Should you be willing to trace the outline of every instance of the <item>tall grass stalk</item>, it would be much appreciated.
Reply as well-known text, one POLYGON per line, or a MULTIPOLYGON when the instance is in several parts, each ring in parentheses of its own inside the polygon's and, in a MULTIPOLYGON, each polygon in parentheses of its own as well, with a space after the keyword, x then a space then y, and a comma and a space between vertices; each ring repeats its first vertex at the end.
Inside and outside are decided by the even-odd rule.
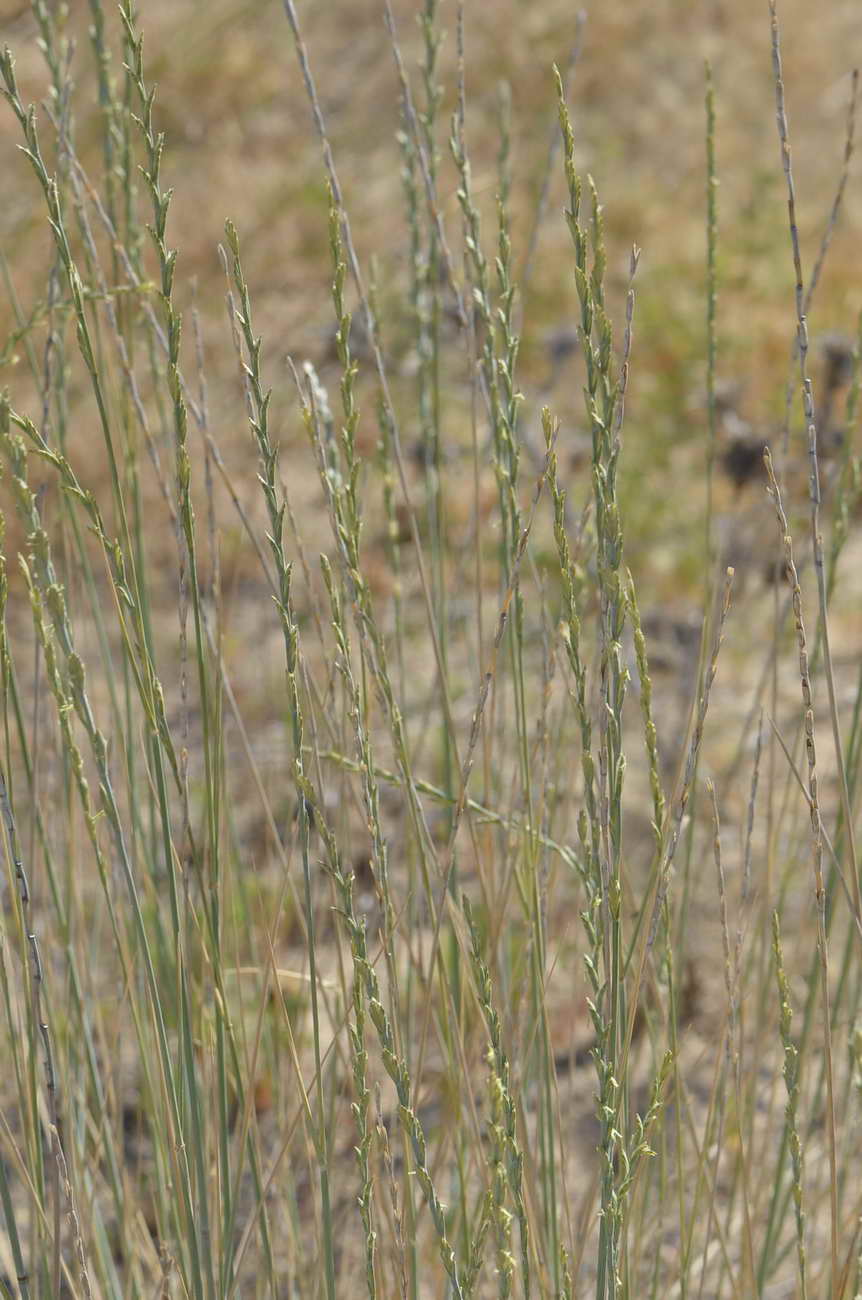
POLYGON ((807 643, 802 610, 802 596, 793 554, 791 537, 770 455, 767 450, 765 461, 783 545, 786 565, 792 590, 804 715, 805 738, 808 772, 808 787, 813 846, 812 864, 817 925, 817 945, 820 974, 820 986, 823 1008, 824 1057, 826 1073, 826 1120, 829 1148, 830 1176, 830 1218, 832 1286, 837 1288, 838 1270, 838 1211, 837 1162, 828 947, 826 928, 826 893, 822 865, 823 832, 819 796, 811 686, 808 665, 807 643))

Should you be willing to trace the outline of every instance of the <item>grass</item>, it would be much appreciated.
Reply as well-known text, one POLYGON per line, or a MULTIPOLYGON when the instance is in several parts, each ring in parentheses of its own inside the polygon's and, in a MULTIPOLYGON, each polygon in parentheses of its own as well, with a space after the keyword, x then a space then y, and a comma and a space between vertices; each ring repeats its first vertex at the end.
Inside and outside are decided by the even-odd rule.
MULTIPOLYGON (((0 401, 3 543, 0 571, 0 798, 6 875, 0 941, 4 1075, 0 1083, 0 1292, 11 1297, 502 1296, 853 1296, 862 1290, 858 1159, 862 910, 855 836, 862 686, 858 668, 858 278, 852 257, 856 76, 839 67, 841 102, 792 116, 793 69, 818 66, 810 13, 730 7, 732 39, 669 10, 667 50, 627 6, 573 18, 552 67, 558 9, 478 15, 433 1, 356 13, 351 49, 323 11, 217 3, 207 32, 154 4, 152 55, 131 1, 78 16, 33 0, 16 58, 0 58, 14 190, 4 234, 0 401), (295 149, 277 177, 228 144, 245 114, 249 136, 295 149), (609 90, 602 41, 647 96, 643 122, 609 90), (683 104, 686 134, 671 148, 655 124, 683 104), (727 383, 757 348, 747 395, 727 383), (274 110, 288 52, 293 80, 274 110), (170 162, 175 134, 189 171, 170 162)), ((839 13, 821 29, 840 50, 839 13)))

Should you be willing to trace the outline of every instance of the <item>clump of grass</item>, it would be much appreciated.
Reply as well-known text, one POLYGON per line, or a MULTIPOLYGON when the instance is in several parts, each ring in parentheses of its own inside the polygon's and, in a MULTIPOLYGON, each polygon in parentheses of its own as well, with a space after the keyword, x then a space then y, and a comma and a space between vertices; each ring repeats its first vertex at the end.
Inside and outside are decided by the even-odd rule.
POLYGON ((704 615, 683 707, 648 628, 650 536, 632 531, 623 505, 641 430, 632 373, 654 365, 654 340, 637 329, 638 246, 621 259, 583 153, 563 76, 544 70, 559 127, 529 220, 522 221, 516 95, 498 87, 492 152, 474 141, 467 12, 456 10, 454 85, 445 84, 446 41, 436 0, 421 5, 416 74, 388 3, 384 14, 401 98, 393 190, 404 202, 400 260, 389 224, 366 274, 297 9, 283 5, 321 157, 335 350, 318 364, 297 354, 280 369, 260 328, 252 239, 224 214, 229 331, 240 382, 207 387, 207 319, 184 337, 190 291, 172 235, 165 141, 134 6, 124 0, 115 19, 92 0, 89 62, 78 79, 99 89, 96 163, 76 135, 73 49, 61 12, 33 0, 50 93, 44 113, 24 103, 9 50, 0 56, 3 96, 35 180, 50 251, 44 298, 22 309, 0 348, 4 534, 0 554, 0 805, 7 880, 0 936, 3 1052, 11 1065, 0 1087, 0 1291, 11 1297, 86 1296, 390 1296, 759 1295, 789 1285, 838 1297, 858 1273, 861 1184, 850 1141, 858 1121, 859 1033, 837 1046, 860 1015, 860 898, 854 831, 862 691, 839 659, 860 477, 853 442, 860 379, 853 361, 836 494, 822 492, 807 320, 849 179, 857 95, 854 77, 840 180, 811 280, 804 282, 775 6, 771 5, 775 86, 796 288, 795 339, 808 465, 815 634, 798 545, 792 451, 767 464, 789 593, 740 590, 730 617, 731 572, 718 569, 719 181, 721 79, 707 68, 703 473, 683 488, 702 495, 707 546, 697 545, 704 615), (520 359, 538 327, 524 301, 557 189, 572 248, 559 291, 576 315, 587 463, 572 467, 569 426, 526 382, 520 359), (834 753, 817 744, 819 679, 825 682, 834 753), (762 771, 759 716, 768 689, 772 737, 762 771), (814 915, 796 901, 813 863, 814 915), (791 1036, 791 1001, 803 1007, 800 1034, 791 1036))

